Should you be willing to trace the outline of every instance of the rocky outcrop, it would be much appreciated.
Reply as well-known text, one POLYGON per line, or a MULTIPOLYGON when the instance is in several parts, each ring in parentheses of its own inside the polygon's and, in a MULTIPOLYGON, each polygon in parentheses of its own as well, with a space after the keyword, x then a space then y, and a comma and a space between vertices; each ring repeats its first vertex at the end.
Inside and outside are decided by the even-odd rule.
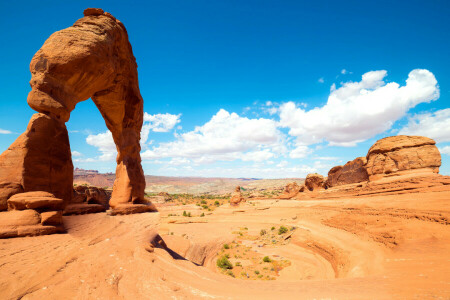
POLYGON ((111 194, 102 188, 100 188, 89 186, 74 186, 73 191, 72 199, 70 204, 65 207, 64 212, 65 215, 74 214, 80 214, 102 212, 106 211, 109 207, 109 201, 111 194))
POLYGON ((6 210, 6 200, 16 193, 35 191, 46 191, 63 200, 66 205, 70 203, 72 199, 73 167, 67 130, 65 125, 77 103, 91 98, 101 113, 117 147, 117 160, 116 177, 110 202, 111 207, 144 202, 145 179, 141 165, 140 150, 140 135, 143 119, 143 100, 139 91, 137 67, 124 25, 110 14, 100 9, 90 8, 85 10, 84 17, 77 21, 70 27, 52 34, 33 58, 30 64, 30 69, 32 76, 30 83, 32 89, 27 100, 30 107, 38 112, 32 117, 26 131, 0 156, 0 210, 6 210))
POLYGON ((300 192, 301 188, 296 182, 293 182, 286 185, 283 192, 278 198, 281 199, 290 199, 295 196, 300 192))
POLYGON ((64 201, 47 192, 27 192, 14 195, 7 200, 8 211, 0 212, 0 238, 5 238, 25 236, 31 236, 55 233, 64 231, 61 211, 63 206, 64 201))
MULTIPOLYGON (((30 83, 32 89, 27 98, 28 105, 38 113, 32 116, 26 131, 0 156, 0 210, 19 209, 16 202, 11 201, 11 207, 7 204, 12 195, 36 191, 44 191, 63 201, 65 207, 72 202, 73 167, 67 130, 65 125, 77 103, 91 98, 101 113, 116 145, 118 151, 116 173, 110 205, 113 209, 121 205, 120 211, 133 212, 133 204, 139 204, 135 212, 145 211, 144 197, 145 181, 140 159, 140 133, 143 121, 143 100, 140 94, 136 61, 124 25, 110 14, 100 9, 91 8, 84 10, 84 17, 74 23, 71 27, 58 31, 51 35, 32 59, 30 66, 32 77, 30 83)), ((87 193, 87 198, 97 199, 98 195, 91 196, 87 193)))
POLYGON ((401 135, 384 138, 378 141, 370 148, 366 157, 367 159, 366 169, 370 180, 374 180, 389 176, 394 176, 412 172, 417 173, 423 172, 427 173, 438 173, 441 162, 441 158, 439 150, 435 145, 435 141, 427 137, 415 136, 405 136, 401 135))
POLYGON ((365 157, 359 157, 351 161, 347 162, 344 166, 338 166, 334 167, 328 172, 328 176, 325 185, 327 188, 342 185, 363 182, 368 180, 368 175, 365 166, 367 161, 365 157))
POLYGON ((233 206, 238 206, 241 202, 245 201, 242 195, 241 191, 240 186, 237 186, 235 190, 236 191, 232 193, 230 200, 230 205, 233 206))
POLYGON ((314 191, 324 189, 325 185, 325 180, 323 176, 319 174, 315 173, 313 174, 308 174, 305 180, 305 188, 310 191, 314 191))

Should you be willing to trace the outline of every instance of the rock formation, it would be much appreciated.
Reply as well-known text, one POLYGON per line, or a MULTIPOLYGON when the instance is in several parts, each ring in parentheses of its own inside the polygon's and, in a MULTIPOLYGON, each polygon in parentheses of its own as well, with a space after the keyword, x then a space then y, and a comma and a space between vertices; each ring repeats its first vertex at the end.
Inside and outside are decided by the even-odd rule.
POLYGON ((319 189, 324 189, 325 181, 323 176, 319 174, 315 173, 313 174, 308 174, 305 180, 305 188, 310 191, 321 190, 319 189))
POLYGON ((367 162, 366 157, 359 157, 351 161, 347 162, 344 166, 338 166, 334 167, 328 172, 328 176, 325 184, 327 188, 330 187, 342 185, 362 182, 368 180, 368 175, 365 166, 367 162))
POLYGON ((241 192, 240 186, 237 186, 235 190, 236 191, 232 193, 230 200, 230 205, 233 206, 238 206, 242 201, 243 203, 244 199, 241 192))
POLYGON ((301 188, 296 182, 293 182, 286 185, 283 192, 278 198, 281 199, 290 199, 295 196, 300 192, 301 188))
POLYGON ((0 212, 0 238, 4 238, 50 234, 64 231, 62 219, 62 210, 64 203, 63 199, 56 198, 53 194, 46 192, 26 192, 13 195, 7 201, 8 211, 0 212))
POLYGON ((438 173, 441 162, 441 158, 439 150, 435 145, 435 141, 427 137, 415 136, 405 136, 401 135, 384 138, 376 142, 369 150, 366 157, 367 159, 366 169, 370 180, 376 180, 387 176, 400 175, 410 172, 419 173, 423 172, 428 173, 438 173))
POLYGON ((84 17, 77 21, 70 27, 52 34, 32 59, 30 66, 32 77, 30 83, 32 89, 27 100, 30 107, 38 112, 32 117, 26 130, 0 157, 0 210, 7 210, 7 201, 13 194, 36 191, 45 191, 64 201, 65 206, 72 201, 73 167, 67 130, 65 125, 77 103, 91 98, 94 102, 105 120, 106 125, 111 132, 118 151, 116 174, 110 205, 114 209, 119 206, 128 206, 120 209, 129 212, 135 208, 139 212, 146 211, 144 198, 145 180, 141 164, 140 151, 140 133, 143 121, 143 100, 139 91, 137 67, 124 25, 110 14, 100 9, 89 8, 84 11, 84 17))
POLYGON ((80 214, 101 212, 106 211, 109 207, 109 200, 111 196, 110 192, 106 191, 102 188, 83 186, 77 186, 73 188, 73 194, 71 202, 65 207, 64 212, 65 215, 74 214, 80 214))

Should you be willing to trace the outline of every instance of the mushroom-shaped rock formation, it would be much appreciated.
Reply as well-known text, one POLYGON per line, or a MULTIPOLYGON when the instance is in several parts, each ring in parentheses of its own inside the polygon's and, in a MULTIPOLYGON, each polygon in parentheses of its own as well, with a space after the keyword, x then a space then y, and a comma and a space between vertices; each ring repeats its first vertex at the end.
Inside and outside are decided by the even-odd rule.
POLYGON ((295 196, 299 193, 301 188, 296 182, 293 182, 286 185, 283 192, 278 198, 281 199, 290 199, 295 196))
POLYGON ((238 206, 241 202, 245 201, 242 195, 241 191, 240 186, 237 186, 235 190, 236 191, 232 193, 230 200, 230 205, 233 206, 238 206))
POLYGON ((30 107, 38 112, 32 117, 26 130, 0 157, 0 210, 7 210, 7 199, 17 193, 36 191, 46 191, 63 200, 65 205, 71 202, 72 195, 73 169, 69 141, 65 124, 76 104, 91 98, 104 118, 107 127, 111 132, 118 152, 116 174, 110 205, 113 209, 119 206, 127 206, 126 211, 131 212, 135 206, 138 212, 146 211, 144 195, 145 181, 140 159, 140 133, 143 121, 143 100, 140 94, 136 61, 124 25, 110 14, 100 9, 89 8, 84 11, 84 17, 75 22, 73 26, 52 34, 32 59, 30 66, 32 77, 30 84, 32 89, 27 100, 30 107))
POLYGON ((327 187, 331 187, 348 184, 363 182, 368 180, 368 175, 365 166, 367 162, 366 157, 359 157, 351 161, 347 162, 344 166, 338 166, 334 167, 328 172, 328 176, 325 185, 327 187))
POLYGON ((435 141, 429 138, 420 136, 408 136, 401 135, 383 138, 377 141, 368 151, 366 168, 370 181, 389 176, 402 175, 408 173, 438 173, 441 165, 441 156, 439 150, 435 145, 435 141))
POLYGON ((325 181, 323 176, 319 174, 315 173, 313 174, 308 174, 305 180, 305 188, 309 190, 310 191, 314 191, 322 189, 324 189, 324 187, 325 181))

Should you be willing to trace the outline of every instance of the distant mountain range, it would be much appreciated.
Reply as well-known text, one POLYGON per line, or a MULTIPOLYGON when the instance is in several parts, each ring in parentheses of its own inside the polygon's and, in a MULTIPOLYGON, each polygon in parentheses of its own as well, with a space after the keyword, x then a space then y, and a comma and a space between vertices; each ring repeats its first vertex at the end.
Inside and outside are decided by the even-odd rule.
MULTIPOLYGON (((202 194, 225 194, 233 192, 236 186, 241 186, 247 191, 255 191, 257 192, 269 190, 278 190, 283 189, 286 184, 295 181, 299 183, 303 182, 304 178, 265 179, 253 178, 217 178, 195 177, 175 177, 161 176, 145 175, 146 183, 146 192, 167 192, 172 194, 177 193, 202 194)), ((74 184, 86 184, 99 187, 112 187, 115 179, 115 173, 100 173, 96 170, 87 170, 76 168, 74 171, 74 184)))

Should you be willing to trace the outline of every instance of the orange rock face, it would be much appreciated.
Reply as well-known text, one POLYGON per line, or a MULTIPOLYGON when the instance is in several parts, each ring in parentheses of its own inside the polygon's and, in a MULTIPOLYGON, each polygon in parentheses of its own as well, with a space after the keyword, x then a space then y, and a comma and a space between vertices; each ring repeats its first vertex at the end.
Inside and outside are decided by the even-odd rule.
POLYGON ((378 141, 368 150, 366 169, 370 180, 374 180, 385 177, 404 173, 411 170, 414 172, 421 172, 438 173, 441 162, 441 158, 439 150, 435 145, 435 141, 427 137, 415 136, 391 136, 378 141))
POLYGON ((319 174, 315 173, 313 174, 308 174, 305 180, 305 188, 311 191, 317 190, 324 189, 325 181, 323 176, 319 174))
POLYGON ((367 161, 365 157, 359 157, 354 160, 348 162, 343 166, 338 166, 334 167, 328 172, 328 176, 325 185, 328 187, 330 187, 367 181, 369 177, 368 176, 365 166, 367 161))
POLYGON ((118 151, 117 160, 116 177, 110 204, 113 208, 120 204, 141 203, 144 199, 145 180, 141 164, 140 151, 140 132, 143 120, 143 100, 139 91, 137 67, 124 25, 110 14, 98 9, 90 8, 85 10, 85 16, 70 27, 52 34, 32 59, 30 66, 32 77, 30 84, 32 89, 27 100, 30 107, 39 112, 32 117, 27 129, 0 157, 0 210, 6 210, 8 198, 17 193, 35 191, 46 191, 63 200, 65 204, 71 203, 72 196, 73 168, 67 130, 65 125, 77 103, 91 98, 99 109, 108 128, 111 132, 118 151))
POLYGON ((292 183, 287 184, 283 192, 279 197, 281 199, 289 199, 295 196, 299 193, 301 188, 296 182, 292 182, 292 183))
POLYGON ((230 201, 230 205, 233 206, 238 206, 242 201, 243 203, 244 199, 242 196, 240 186, 237 186, 234 193, 231 196, 230 201))

